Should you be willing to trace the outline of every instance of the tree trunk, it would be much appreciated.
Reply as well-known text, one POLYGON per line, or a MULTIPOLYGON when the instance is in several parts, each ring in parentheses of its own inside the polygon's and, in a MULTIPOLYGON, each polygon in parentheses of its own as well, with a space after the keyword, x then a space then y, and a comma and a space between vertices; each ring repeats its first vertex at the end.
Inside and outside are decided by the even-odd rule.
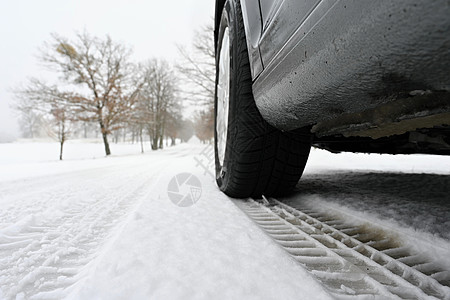
POLYGON ((105 152, 107 156, 111 154, 111 153, 108 141, 106 128, 105 127, 102 121, 99 121, 100 126, 103 139, 105 150, 105 152))
POLYGON ((63 146, 66 139, 65 118, 64 114, 62 114, 62 118, 60 122, 60 131, 59 129, 58 135, 60 143, 60 160, 63 160, 63 146))
POLYGON ((107 134, 106 133, 102 133, 104 145, 105 147, 105 151, 106 155, 110 155, 111 153, 107 137, 107 134))
POLYGON ((175 146, 176 144, 176 138, 175 137, 171 137, 171 146, 175 146))
POLYGON ((60 154, 59 159, 62 160, 63 160, 63 150, 64 140, 61 140, 60 143, 60 154))
MULTIPOLYGON (((142 128, 139 133, 140 142, 141 146, 141 153, 144 153, 144 148, 142 134, 142 128)), ((134 136, 133 139, 134 141, 134 136)))
POLYGON ((163 149, 164 145, 164 142, 163 135, 160 135, 159 140, 159 149, 163 149))
POLYGON ((155 135, 157 136, 152 137, 151 142, 152 150, 157 150, 158 148, 159 136, 155 135))

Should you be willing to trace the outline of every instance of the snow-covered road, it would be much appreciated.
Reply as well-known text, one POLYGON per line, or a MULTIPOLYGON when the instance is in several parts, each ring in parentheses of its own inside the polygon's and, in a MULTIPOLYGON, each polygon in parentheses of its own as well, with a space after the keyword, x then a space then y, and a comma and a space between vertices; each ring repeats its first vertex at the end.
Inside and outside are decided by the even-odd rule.
MULTIPOLYGON (((47 161, 20 163, 0 163, 0 299, 289 299, 325 299, 332 298, 325 288, 242 212, 231 200, 218 191, 210 174, 202 165, 209 164, 204 145, 200 145, 182 145, 166 150, 140 155, 133 155, 94 159, 74 159, 62 162, 47 161), (198 202, 188 207, 181 207, 174 204, 169 184, 176 174, 189 173, 199 179, 199 189, 193 196, 198 202)), ((403 157, 346 154, 334 155, 321 151, 312 151, 304 182, 298 186, 304 191, 284 200, 292 202, 315 202, 372 222, 387 224, 394 230, 422 240, 427 239, 439 244, 441 256, 450 253, 450 191, 450 160, 446 157, 416 156, 407 159, 403 157)), ((4 158, 8 150, 0 148, 4 158)))
POLYGON ((8 299, 152 299, 236 299, 241 298, 258 299, 262 296, 274 299, 281 294, 293 299, 299 293, 316 298, 327 298, 327 294, 321 286, 293 261, 239 211, 229 199, 217 191, 212 179, 198 164, 194 158, 204 146, 185 146, 143 155, 77 161, 74 172, 69 172, 64 165, 51 162, 21 166, 24 171, 21 180, 16 173, 13 182, 5 179, 0 183, 0 274, 1 298, 8 299), (178 207, 169 200, 167 190, 169 181, 178 173, 189 172, 199 177, 202 185, 201 200, 191 207, 178 207), (40 176, 28 177, 27 169, 40 176), (304 280, 290 282, 295 276, 304 280))
POLYGON ((89 263, 93 261, 116 228, 120 226, 148 191, 149 186, 157 179, 162 169, 167 166, 167 161, 150 160, 150 166, 133 158, 112 160, 109 165, 99 167, 93 162, 91 167, 74 172, 2 182, 0 186, 0 222, 1 226, 0 237, 0 274, 2 290, 6 298, 18 295, 42 295, 42 291, 60 291, 76 282, 80 271, 89 263))

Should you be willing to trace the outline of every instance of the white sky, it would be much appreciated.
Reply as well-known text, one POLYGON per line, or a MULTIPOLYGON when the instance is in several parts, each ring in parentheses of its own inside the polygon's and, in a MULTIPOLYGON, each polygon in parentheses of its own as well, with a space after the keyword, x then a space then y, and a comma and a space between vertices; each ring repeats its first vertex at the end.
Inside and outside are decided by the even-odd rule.
POLYGON ((0 133, 18 135, 18 128, 14 113, 9 109, 13 96, 8 90, 26 81, 27 77, 38 77, 44 73, 36 58, 39 48, 45 41, 50 39, 50 33, 54 32, 72 38, 75 31, 86 31, 94 35, 104 37, 107 33, 115 40, 126 44, 134 49, 133 59, 140 61, 155 57, 165 58, 173 61, 177 56, 176 44, 190 45, 195 30, 212 21, 215 1, 210 0, 55 0, 0 0, 0 133))

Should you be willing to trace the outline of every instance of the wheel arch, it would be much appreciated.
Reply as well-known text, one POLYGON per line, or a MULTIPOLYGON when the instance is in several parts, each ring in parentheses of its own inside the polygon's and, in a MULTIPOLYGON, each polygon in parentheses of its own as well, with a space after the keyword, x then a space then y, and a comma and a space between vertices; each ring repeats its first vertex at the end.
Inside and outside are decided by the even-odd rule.
MULTIPOLYGON (((260 54, 259 47, 259 43, 262 33, 262 21, 261 10, 259 0, 256 1, 252 0, 239 0, 242 10, 244 25, 246 36, 247 48, 250 60, 250 64, 252 77, 254 81, 263 70, 263 65, 260 54)), ((214 33, 216 56, 217 58, 217 52, 219 29, 222 12, 226 2, 226 0, 216 0, 215 12, 214 33)))

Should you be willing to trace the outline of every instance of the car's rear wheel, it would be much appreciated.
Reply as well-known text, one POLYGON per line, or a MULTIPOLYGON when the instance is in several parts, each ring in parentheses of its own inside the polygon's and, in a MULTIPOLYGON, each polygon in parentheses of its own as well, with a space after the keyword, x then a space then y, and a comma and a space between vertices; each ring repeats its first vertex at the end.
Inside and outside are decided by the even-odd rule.
POLYGON ((219 188, 229 196, 239 198, 288 194, 295 187, 304 169, 309 154, 311 143, 311 136, 308 129, 301 129, 294 132, 282 132, 271 126, 263 119, 256 106, 252 91, 252 81, 244 28, 239 0, 229 0, 225 4, 219 29, 216 63, 215 131, 215 149, 216 179, 219 188))

